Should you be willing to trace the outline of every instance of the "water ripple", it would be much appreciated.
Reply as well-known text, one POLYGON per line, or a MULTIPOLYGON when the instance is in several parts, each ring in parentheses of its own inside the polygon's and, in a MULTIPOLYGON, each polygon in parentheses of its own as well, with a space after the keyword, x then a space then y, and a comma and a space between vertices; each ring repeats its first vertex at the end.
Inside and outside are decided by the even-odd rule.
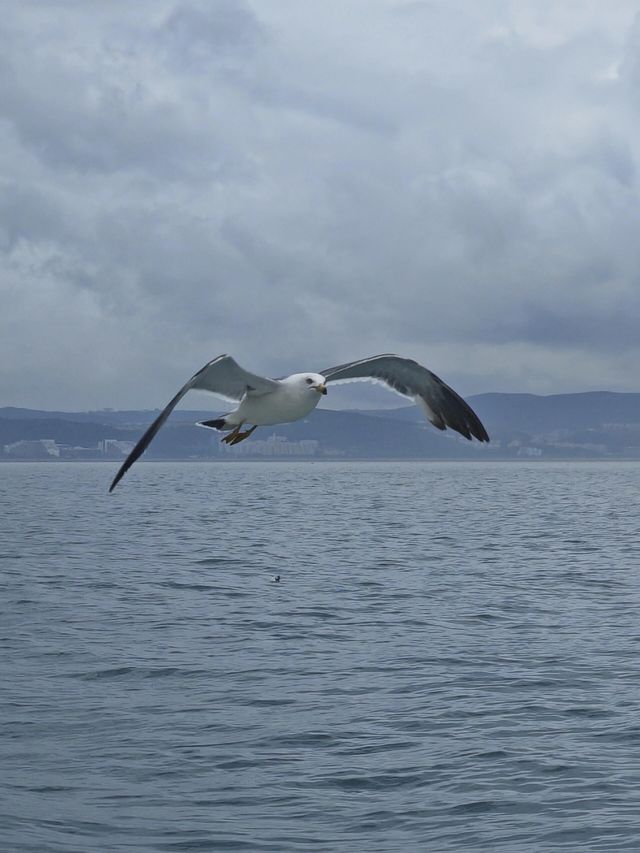
POLYGON ((398 851, 635 851, 640 849, 640 708, 638 652, 639 467, 632 464, 231 464, 206 465, 140 463, 116 495, 107 495, 108 465, 3 464, 0 485, 0 628, 3 740, 0 746, 3 848, 15 853, 85 853, 89 851, 233 851, 394 853, 398 851))

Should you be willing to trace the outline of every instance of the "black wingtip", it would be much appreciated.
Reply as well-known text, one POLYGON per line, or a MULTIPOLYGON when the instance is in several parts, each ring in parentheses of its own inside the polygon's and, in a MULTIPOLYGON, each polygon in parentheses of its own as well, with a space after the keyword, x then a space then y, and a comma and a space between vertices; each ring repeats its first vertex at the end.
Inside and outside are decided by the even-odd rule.
POLYGON ((114 478, 109 488, 108 493, 111 494, 125 473, 124 470, 120 469, 114 478))
POLYGON ((477 419, 473 424, 468 425, 468 431, 464 433, 465 437, 470 441, 474 438, 483 443, 489 443, 490 439, 488 434, 481 422, 477 419))
POLYGON ((485 443, 489 443, 490 439, 489 435, 483 424, 474 412, 475 418, 473 423, 471 426, 471 431, 474 437, 479 441, 485 443))

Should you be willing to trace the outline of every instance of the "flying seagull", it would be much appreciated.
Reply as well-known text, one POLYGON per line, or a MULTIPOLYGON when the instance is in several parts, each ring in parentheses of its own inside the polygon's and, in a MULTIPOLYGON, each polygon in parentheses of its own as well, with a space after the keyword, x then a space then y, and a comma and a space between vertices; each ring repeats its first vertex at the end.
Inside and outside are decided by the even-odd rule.
POLYGON ((421 407, 429 421, 439 430, 452 429, 470 440, 474 437, 482 442, 489 441, 489 436, 476 414, 460 396, 433 373, 413 360, 390 354, 379 355, 343 364, 315 373, 298 373, 279 379, 270 379, 245 371, 230 355, 222 354, 208 363, 186 382, 146 431, 123 463, 110 486, 110 493, 126 472, 145 450, 177 404, 189 390, 204 390, 240 403, 236 409, 217 419, 200 422, 200 426, 228 432, 222 441, 232 446, 249 437, 257 427, 292 422, 305 417, 316 407, 328 384, 356 381, 371 381, 380 383, 401 395, 412 399, 421 407), (242 431, 246 423, 252 426, 242 431))

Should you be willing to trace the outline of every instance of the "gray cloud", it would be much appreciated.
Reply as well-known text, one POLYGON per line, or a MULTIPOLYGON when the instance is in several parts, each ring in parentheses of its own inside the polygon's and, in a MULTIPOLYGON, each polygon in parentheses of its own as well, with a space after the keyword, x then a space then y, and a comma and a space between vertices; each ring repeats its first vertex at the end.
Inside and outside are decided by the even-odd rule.
POLYGON ((604 387, 636 391, 637 321, 640 310, 638 218, 638 26, 635 3, 623 1, 612 10, 570 2, 406 3, 391 0, 272 4, 162 0, 107 4, 58 2, 4 5, 0 42, 0 142, 3 152, 0 193, 0 403, 60 407, 160 405, 193 369, 222 350, 272 375, 383 351, 398 351, 421 359, 466 394, 487 390, 561 391, 604 387))

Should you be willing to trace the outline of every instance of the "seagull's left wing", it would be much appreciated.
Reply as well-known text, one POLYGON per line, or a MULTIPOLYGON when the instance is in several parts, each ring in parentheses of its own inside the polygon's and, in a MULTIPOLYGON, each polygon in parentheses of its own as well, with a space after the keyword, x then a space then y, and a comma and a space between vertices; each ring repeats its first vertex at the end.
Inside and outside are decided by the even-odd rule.
POLYGON ((440 430, 451 428, 470 440, 474 437, 482 442, 489 441, 489 436, 476 414, 462 398, 436 375, 415 361, 392 354, 384 354, 340 365, 320 372, 327 382, 373 381, 381 383, 403 396, 411 398, 422 408, 430 422, 440 430))
POLYGON ((278 381, 254 375, 240 367, 232 357, 225 354, 217 357, 208 363, 186 382, 144 433, 122 465, 109 488, 109 493, 113 490, 125 473, 142 454, 178 403, 190 389, 209 391, 225 398, 238 401, 246 395, 260 395, 268 393, 279 387, 278 381))

